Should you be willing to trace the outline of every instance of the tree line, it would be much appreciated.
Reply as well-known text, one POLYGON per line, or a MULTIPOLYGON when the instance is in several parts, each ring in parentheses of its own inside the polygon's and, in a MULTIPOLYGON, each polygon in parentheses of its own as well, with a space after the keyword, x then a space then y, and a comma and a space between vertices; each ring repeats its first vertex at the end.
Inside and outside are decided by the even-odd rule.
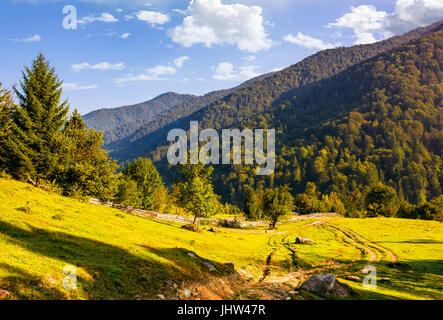
MULTIPOLYGON (((239 213, 240 209, 249 220, 268 219, 273 228, 280 218, 295 211, 301 214, 320 212, 334 212, 350 216, 394 216, 407 218, 442 219, 442 196, 427 201, 427 199, 411 204, 404 195, 407 189, 400 194, 395 184, 380 178, 386 175, 374 163, 375 155, 367 154, 369 160, 361 161, 367 147, 364 139, 374 142, 370 136, 366 136, 361 143, 357 135, 370 120, 365 120, 364 104, 360 112, 361 116, 352 111, 342 124, 328 121, 326 126, 334 126, 329 129, 315 127, 309 134, 309 139, 301 139, 297 125, 291 124, 292 130, 282 136, 276 173, 269 177, 255 177, 249 166, 233 166, 227 173, 225 168, 217 168, 214 176, 214 168, 200 165, 183 165, 170 172, 176 176, 168 189, 155 165, 149 158, 140 158, 128 163, 122 169, 102 148, 103 133, 88 128, 77 109, 71 113, 68 100, 61 101, 62 83, 42 53, 23 72, 19 86, 12 89, 18 100, 17 105, 10 92, 0 86, 0 169, 17 179, 28 181, 36 185, 79 199, 93 197, 142 209, 174 213, 191 213, 195 216, 194 224, 198 225, 199 218, 211 216, 217 213, 239 213), (348 135, 334 135, 334 130, 344 130, 348 135), (213 190, 222 190, 219 197, 213 190), (321 136, 326 131, 330 134, 321 136)), ((289 117, 278 116, 285 108, 292 109, 290 114, 297 114, 303 99, 315 108, 315 103, 307 99, 319 99, 337 89, 333 88, 317 92, 313 98, 309 95, 277 107, 272 116, 264 114, 256 118, 254 124, 265 128, 271 125, 288 126, 289 117)), ((431 135, 439 135, 438 131, 432 131, 428 138, 433 149, 438 142, 431 135)), ((414 140, 414 147, 424 148, 418 138, 414 140)), ((438 117, 427 117, 431 128, 438 117)), ((434 112, 434 108, 423 105, 428 113, 434 112)), ((441 194, 437 175, 436 194, 441 194)), ((309 118, 301 118, 303 123, 312 123, 309 118)), ((379 108, 392 108, 386 103, 379 108)), ((395 99, 404 99, 398 93, 395 99)), ((399 154, 407 152, 397 148, 399 154)), ((389 111, 384 117, 390 118, 389 111)), ((329 87, 322 83, 321 88, 329 87)))
MULTIPOLYGON (((214 193, 211 176, 213 168, 200 165, 180 165, 178 178, 171 191, 166 188, 158 171, 149 158, 139 158, 129 163, 120 171, 117 162, 111 159, 102 147, 103 134, 87 127, 80 113, 75 109, 71 114, 68 100, 62 101, 62 82, 43 54, 39 54, 29 67, 25 67, 19 86, 12 89, 18 100, 18 104, 14 102, 12 93, 0 85, 0 170, 19 180, 30 182, 36 186, 78 199, 93 197, 147 210, 168 211, 174 206, 194 215, 194 225, 199 226, 199 218, 211 216, 219 212, 230 212, 230 206, 220 204, 220 198, 214 193)), ((274 227, 281 207, 269 195, 268 210, 274 227)))

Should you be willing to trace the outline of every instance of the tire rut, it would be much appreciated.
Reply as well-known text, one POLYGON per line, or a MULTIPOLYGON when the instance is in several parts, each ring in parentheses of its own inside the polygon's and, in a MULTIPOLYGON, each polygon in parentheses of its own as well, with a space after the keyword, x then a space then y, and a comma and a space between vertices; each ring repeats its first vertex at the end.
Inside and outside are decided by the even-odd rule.
MULTIPOLYGON (((372 263, 376 261, 378 257, 376 251, 365 245, 361 242, 359 242, 352 237, 348 234, 336 226, 328 223, 326 225, 332 228, 337 231, 345 237, 356 246, 363 249, 365 251, 369 253, 369 257, 368 261, 372 263)), ((348 231, 349 232, 353 233, 354 232, 348 231)))
POLYGON ((353 234, 357 237, 358 237, 379 250, 380 251, 382 251, 386 253, 390 256, 391 262, 394 263, 398 261, 398 258, 396 254, 388 249, 380 245, 379 244, 369 240, 361 235, 350 229, 345 227, 340 226, 340 228, 349 232, 353 234))

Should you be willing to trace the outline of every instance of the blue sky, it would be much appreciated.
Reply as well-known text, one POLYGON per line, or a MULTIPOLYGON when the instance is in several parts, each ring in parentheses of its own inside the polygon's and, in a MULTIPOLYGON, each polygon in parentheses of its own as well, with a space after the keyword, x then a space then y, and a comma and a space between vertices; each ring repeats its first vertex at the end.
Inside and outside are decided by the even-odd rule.
POLYGON ((326 48, 372 42, 443 19, 443 1, 436 0, 271 0, 71 0, 2 0, 0 4, 0 59, 1 81, 8 89, 19 81, 22 69, 41 51, 45 54, 65 84, 64 95, 69 98, 70 105, 84 114, 96 109, 115 107, 145 101, 167 91, 196 94, 232 87, 256 75, 280 69, 295 63, 315 52, 326 48), (64 29, 63 22, 68 15, 62 12, 67 4, 76 8, 77 29, 64 29))

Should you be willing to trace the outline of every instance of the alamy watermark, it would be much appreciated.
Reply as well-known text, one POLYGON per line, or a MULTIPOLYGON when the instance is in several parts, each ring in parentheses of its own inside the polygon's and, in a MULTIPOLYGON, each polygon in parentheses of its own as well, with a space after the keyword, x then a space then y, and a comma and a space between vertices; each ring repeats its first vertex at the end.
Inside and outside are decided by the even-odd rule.
POLYGON ((71 5, 65 5, 63 9, 63 14, 65 14, 66 15, 63 20, 62 24, 64 29, 67 30, 73 29, 73 30, 77 29, 77 22, 78 24, 77 15, 77 10, 75 6, 71 5))
POLYGON ((63 273, 66 275, 63 280, 63 288, 67 290, 76 290, 77 288, 77 271, 75 266, 70 265, 66 265, 63 269, 63 273))
POLYGON ((221 150, 221 160, 222 164, 240 164, 253 165, 255 161, 256 166, 255 175, 269 175, 273 173, 275 168, 275 129, 266 129, 266 144, 264 140, 264 129, 244 129, 241 131, 238 129, 225 129, 221 130, 222 134, 221 145, 218 131, 214 129, 206 129, 199 132, 199 128, 198 121, 191 121, 189 133, 189 150, 188 147, 188 136, 185 130, 179 129, 174 129, 169 132, 167 137, 167 141, 174 142, 169 148, 167 155, 168 161, 171 165, 182 164, 196 164, 200 163, 206 165, 211 164, 216 165, 220 164, 220 148, 221 150), (200 142, 206 143, 200 146, 200 142), (264 151, 266 145, 266 153, 264 151))
POLYGON ((376 267, 372 265, 369 265, 364 267, 362 271, 365 274, 369 274, 363 278, 363 287, 367 290, 376 290, 377 288, 377 271, 376 267))

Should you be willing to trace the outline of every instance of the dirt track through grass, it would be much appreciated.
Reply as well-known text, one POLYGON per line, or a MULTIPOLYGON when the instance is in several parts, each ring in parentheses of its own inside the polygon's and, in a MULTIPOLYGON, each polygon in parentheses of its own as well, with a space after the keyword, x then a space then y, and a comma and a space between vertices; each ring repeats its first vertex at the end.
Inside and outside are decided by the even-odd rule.
POLYGON ((346 229, 346 231, 342 230, 336 226, 328 223, 327 226, 328 226, 334 229, 345 237, 358 248, 361 248, 368 253, 369 253, 369 257, 368 261, 372 263, 376 261, 378 257, 377 252, 372 249, 364 244, 364 242, 359 242, 356 238, 356 233, 349 229, 346 229))
POLYGON ((390 258, 390 262, 394 263, 398 261, 398 258, 396 254, 384 247, 376 243, 371 241, 352 230, 348 228, 342 227, 328 223, 327 225, 335 229, 359 246, 364 247, 366 251, 370 252, 370 257, 369 262, 374 262, 378 259, 377 251, 382 254, 387 254, 390 258), (375 250, 371 249, 374 248, 375 250))
POLYGON ((343 229, 353 233, 356 236, 372 246, 373 246, 386 253, 390 256, 390 260, 394 263, 398 261, 398 258, 396 254, 388 249, 376 243, 371 241, 352 230, 344 227, 340 227, 343 229))

